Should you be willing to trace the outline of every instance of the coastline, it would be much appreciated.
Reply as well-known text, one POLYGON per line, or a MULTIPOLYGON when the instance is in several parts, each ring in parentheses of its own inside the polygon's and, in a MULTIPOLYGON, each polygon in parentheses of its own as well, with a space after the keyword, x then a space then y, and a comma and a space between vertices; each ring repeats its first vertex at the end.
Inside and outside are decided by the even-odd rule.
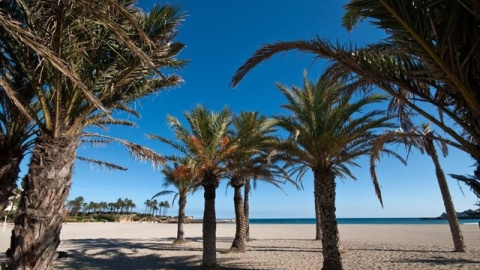
MULTIPOLYGON (((58 250, 67 252, 69 257, 57 260, 56 269, 195 269, 201 263, 202 235, 202 225, 197 223, 185 224, 185 233, 188 244, 184 246, 171 246, 176 234, 176 224, 166 223, 65 223, 62 230, 61 243, 58 250)), ((476 269, 480 269, 480 229, 473 225, 461 225, 468 251, 464 253, 451 252, 453 248, 448 225, 355 225, 339 224, 340 236, 344 249, 342 253, 345 269, 383 269, 387 270, 414 269, 476 269)), ((312 224, 251 224, 252 241, 248 243, 248 251, 244 254, 225 254, 220 251, 230 248, 235 231, 235 226, 231 224, 217 224, 217 254, 219 263, 227 269, 318 269, 321 262, 321 243, 313 240, 316 227, 312 224)), ((4 259, 4 251, 8 245, 12 225, 10 223, 0 239, 1 259, 4 259)))
MULTIPOLYGON (((419 217, 415 218, 337 218, 338 224, 342 224, 361 225, 361 224, 368 225, 433 225, 448 224, 448 220, 441 218, 426 218, 419 217)), ((250 224, 315 224, 315 218, 252 218, 250 220, 250 224)), ((460 224, 478 224, 479 219, 475 218, 463 218, 458 220, 460 224)))

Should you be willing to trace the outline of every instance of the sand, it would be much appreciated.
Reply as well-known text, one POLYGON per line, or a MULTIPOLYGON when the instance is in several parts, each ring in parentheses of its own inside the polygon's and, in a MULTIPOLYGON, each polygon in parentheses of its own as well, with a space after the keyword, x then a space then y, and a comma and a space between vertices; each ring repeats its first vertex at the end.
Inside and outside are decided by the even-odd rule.
MULTIPOLYGON (((185 230, 188 243, 182 246, 172 246, 176 232, 176 224, 106 223, 64 224, 61 237, 62 242, 58 250, 68 252, 68 257, 57 260, 55 269, 197 269, 201 262, 202 249, 201 224, 187 224, 185 230)), ((468 251, 464 253, 452 252, 453 246, 448 225, 339 225, 341 240, 343 245, 342 256, 345 269, 391 270, 418 269, 480 269, 480 230, 477 225, 461 225, 468 251)), ((217 261, 226 269, 321 269, 321 243, 313 240, 314 232, 314 225, 251 225, 251 236, 253 240, 248 243, 248 252, 243 254, 224 253, 230 246, 234 236, 235 224, 217 224, 217 261)), ((7 225, 6 233, 0 233, 0 250, 7 250, 12 225, 7 225)), ((0 259, 5 259, 2 253, 0 259)))

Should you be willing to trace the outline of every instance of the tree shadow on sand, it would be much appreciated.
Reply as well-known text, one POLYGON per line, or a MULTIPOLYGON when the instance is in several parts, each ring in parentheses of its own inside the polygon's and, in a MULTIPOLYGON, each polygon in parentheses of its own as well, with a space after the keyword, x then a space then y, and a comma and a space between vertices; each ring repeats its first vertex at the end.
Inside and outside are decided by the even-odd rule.
MULTIPOLYGON (((198 269, 201 264, 202 249, 201 246, 201 238, 196 238, 188 239, 188 245, 172 245, 174 238, 152 239, 147 241, 144 239, 73 239, 62 241, 67 248, 60 247, 58 251, 65 251, 68 257, 57 259, 55 265, 55 269, 86 269, 119 270, 124 269, 135 270, 158 269, 183 269, 187 270, 194 269, 198 269)), ((234 258, 218 258, 218 264, 224 265, 221 269, 229 270, 240 269, 257 269, 256 265, 252 262, 247 263, 238 261, 234 258)), ((219 242, 233 240, 232 239, 218 239, 219 242)))
POLYGON ((408 259, 408 258, 400 260, 393 261, 391 262, 398 263, 416 263, 432 265, 461 265, 467 269, 480 269, 480 261, 478 260, 473 260, 457 258, 452 258, 433 256, 433 257, 422 259, 408 259))
POLYGON ((272 241, 280 241, 277 239, 261 239, 263 240, 255 239, 250 240, 250 245, 247 245, 247 251, 264 252, 275 252, 298 253, 318 253, 322 252, 321 242, 317 240, 303 239, 285 239, 279 240, 285 242, 290 242, 289 245, 262 245, 262 242, 265 241, 271 242, 272 241), (308 241, 311 245, 305 246, 303 243, 308 241), (301 243, 303 244, 297 245, 291 245, 291 243, 301 243))
POLYGON ((393 260, 388 261, 394 263, 402 263, 409 264, 413 263, 420 264, 433 265, 431 266, 440 265, 449 265, 453 267, 455 265, 466 267, 466 269, 480 269, 480 260, 476 260, 461 258, 467 253, 455 252, 448 250, 418 249, 385 248, 352 248, 351 251, 376 251, 397 253, 401 253, 405 258, 393 260), (410 258, 409 254, 421 254, 422 259, 415 255, 410 258))
POLYGON ((148 241, 132 239, 74 239, 62 241, 70 247, 64 250, 61 248, 58 249, 67 252, 67 258, 56 259, 55 269, 130 269, 134 270, 153 269, 197 269, 201 258, 196 254, 201 254, 201 249, 193 247, 177 247, 165 242, 165 238, 161 243, 158 239, 152 239, 148 241), (181 256, 171 256, 170 252, 180 250, 184 251, 181 256))

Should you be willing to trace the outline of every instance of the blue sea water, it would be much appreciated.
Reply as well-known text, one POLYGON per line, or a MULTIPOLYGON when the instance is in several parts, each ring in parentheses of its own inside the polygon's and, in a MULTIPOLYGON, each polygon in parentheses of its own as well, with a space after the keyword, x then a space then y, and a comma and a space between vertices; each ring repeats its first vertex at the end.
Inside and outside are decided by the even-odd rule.
MULTIPOLYGON (((445 219, 433 219, 411 218, 339 218, 337 220, 339 224, 380 224, 403 225, 440 224, 448 224, 448 221, 445 219)), ((250 224, 315 224, 315 218, 287 218, 277 219, 271 218, 269 219, 250 219, 250 224)), ((459 219, 460 224, 478 224, 479 220, 477 219, 459 219)))

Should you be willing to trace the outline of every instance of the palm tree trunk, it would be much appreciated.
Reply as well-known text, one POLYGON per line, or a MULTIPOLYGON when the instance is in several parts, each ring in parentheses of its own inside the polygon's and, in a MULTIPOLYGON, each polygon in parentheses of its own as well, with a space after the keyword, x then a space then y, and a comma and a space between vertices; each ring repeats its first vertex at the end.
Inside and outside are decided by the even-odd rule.
POLYGON ((3 153, 1 158, 0 156, 0 187, 1 185, 0 192, 0 212, 3 212, 9 204, 9 198, 14 195, 14 190, 16 186, 16 182, 18 178, 20 170, 20 164, 23 156, 9 156, 3 153))
POLYGON ((236 231, 235 238, 229 251, 243 253, 246 251, 246 236, 245 215, 243 201, 241 192, 241 188, 243 185, 243 181, 240 179, 232 179, 232 185, 234 188, 234 204, 235 208, 236 226, 236 231))
POLYGON ((15 225, 12 233, 10 250, 6 252, 13 269, 52 269, 57 255, 56 249, 60 243, 60 233, 64 216, 65 204, 71 185, 72 172, 78 144, 77 138, 66 137, 54 138, 47 135, 43 135, 37 139, 27 175, 24 180, 23 185, 24 190, 21 199, 19 212, 15 220, 15 225))
POLYGON ((314 173, 315 184, 318 198, 321 222, 321 229, 323 233, 322 242, 323 263, 322 270, 343 270, 341 255, 339 249, 339 242, 340 242, 335 210, 336 212, 335 202, 336 190, 335 175, 328 169, 321 170, 315 170, 314 173))
POLYGON ((459 225, 457 216, 451 196, 449 190, 445 175, 441 167, 435 147, 433 143, 432 139, 427 139, 427 152, 432 159, 435 166, 436 175, 442 196, 452 236, 454 244, 454 248, 456 252, 465 252, 466 248, 461 230, 459 225))
POLYGON ((321 240, 322 238, 321 222, 320 209, 318 196, 317 193, 318 193, 315 189, 314 194, 315 208, 316 226, 316 233, 315 240, 321 240))
POLYGON ((250 181, 248 178, 245 182, 244 193, 244 205, 245 223, 245 227, 246 233, 245 231, 246 242, 249 242, 250 240, 250 236, 249 217, 249 198, 251 186, 250 185, 250 181))
POLYGON ((216 258, 216 220, 215 205, 216 189, 218 186, 219 182, 215 175, 207 172, 204 176, 202 180, 202 185, 204 189, 204 195, 205 203, 203 221, 203 261, 202 265, 203 269, 216 269, 217 265, 216 258))
POLYGON ((180 195, 179 202, 178 224, 177 231, 177 238, 175 242, 173 243, 178 244, 180 244, 184 242, 185 241, 184 236, 184 231, 185 215, 185 211, 187 200, 186 196, 180 195))

